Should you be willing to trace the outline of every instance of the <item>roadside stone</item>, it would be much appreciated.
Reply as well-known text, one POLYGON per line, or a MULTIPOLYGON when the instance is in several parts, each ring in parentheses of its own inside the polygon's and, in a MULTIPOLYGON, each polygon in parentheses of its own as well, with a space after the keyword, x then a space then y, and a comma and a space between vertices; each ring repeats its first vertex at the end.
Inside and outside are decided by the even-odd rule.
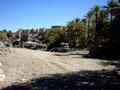
POLYGON ((9 49, 5 44, 5 42, 0 41, 0 55, 4 55, 6 51, 9 51, 9 49))
POLYGON ((0 66, 2 66, 2 63, 0 63, 0 66))
POLYGON ((120 70, 116 72, 118 73, 117 74, 120 76, 120 70))
POLYGON ((49 51, 52 52, 65 52, 69 51, 69 48, 57 47, 55 48, 53 48, 49 51))
POLYGON ((2 70, 0 68, 0 81, 4 81, 5 77, 5 76, 2 70))
POLYGON ((0 52, 0 55, 3 55, 4 53, 5 52, 0 52))

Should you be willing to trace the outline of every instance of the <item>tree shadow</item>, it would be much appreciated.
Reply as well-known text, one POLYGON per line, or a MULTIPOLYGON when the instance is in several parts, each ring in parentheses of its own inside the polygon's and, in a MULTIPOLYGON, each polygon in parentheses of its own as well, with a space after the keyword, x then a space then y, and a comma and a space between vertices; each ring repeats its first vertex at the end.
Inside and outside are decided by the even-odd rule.
POLYGON ((57 53, 58 54, 54 54, 54 56, 71 56, 72 54, 72 58, 80 59, 84 59, 83 60, 87 58, 88 59, 93 59, 91 60, 97 59, 106 61, 105 60, 108 62, 101 62, 98 64, 105 66, 109 65, 117 67, 115 68, 120 70, 120 58, 116 57, 115 59, 115 57, 107 56, 93 56, 88 53, 89 54, 83 53, 79 53, 71 54, 57 53))
POLYGON ((66 74, 56 74, 44 77, 33 79, 24 83, 13 85, 3 88, 2 90, 120 90, 120 76, 114 71, 108 71, 102 70, 100 71, 87 71, 73 72, 66 74))
POLYGON ((92 56, 89 54, 80 54, 75 56, 72 58, 77 58, 81 59, 82 56, 85 60, 86 58, 89 59, 94 59, 92 60, 97 59, 106 61, 105 60, 108 62, 101 62, 98 64, 105 66, 112 65, 110 66, 115 66, 117 70, 118 68, 120 71, 120 58, 116 57, 117 58, 113 57, 111 57, 107 56, 109 57, 103 56, 104 57, 100 56, 92 56))
POLYGON ((69 54, 61 53, 56 53, 58 54, 54 54, 54 56, 71 56, 69 54))
MULTIPOLYGON (((85 54, 87 53, 80 53, 74 54, 70 54, 68 55, 81 56, 84 58, 94 59, 107 60, 115 61, 118 60, 116 61, 120 60, 120 56, 115 56, 117 57, 110 55, 105 56, 103 55, 91 55, 89 51, 89 53, 85 54)), ((63 56, 59 54, 58 56, 63 56)), ((56 56, 57 56, 57 55, 56 54, 56 56)), ((75 58, 76 58, 76 57, 75 56, 75 58)), ((78 58, 79 58, 80 57, 78 57, 78 58)))
POLYGON ((89 54, 84 57, 89 57, 87 58, 91 57, 89 58, 95 58, 107 60, 120 60, 120 48, 118 47, 93 47, 92 49, 91 47, 89 54))
POLYGON ((120 70, 120 60, 114 60, 114 61, 102 62, 100 62, 101 65, 105 66, 112 65, 110 66, 115 66, 117 70, 120 70))

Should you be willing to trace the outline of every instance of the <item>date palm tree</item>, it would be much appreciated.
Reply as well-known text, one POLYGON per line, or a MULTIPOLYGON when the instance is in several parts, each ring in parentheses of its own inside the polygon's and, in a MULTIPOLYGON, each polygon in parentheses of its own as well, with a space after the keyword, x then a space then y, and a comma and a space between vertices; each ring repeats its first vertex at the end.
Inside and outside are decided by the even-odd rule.
POLYGON ((113 16, 114 8, 118 6, 118 3, 114 0, 110 0, 107 2, 107 6, 104 6, 102 7, 106 9, 106 13, 107 13, 109 17, 110 15, 110 23, 113 19, 113 16))
POLYGON ((104 10, 100 10, 98 18, 99 18, 98 23, 98 27, 99 29, 97 33, 98 33, 98 42, 102 42, 102 38, 106 29, 106 27, 108 23, 107 20, 108 22, 108 18, 104 10))
POLYGON ((91 9, 87 14, 86 19, 87 17, 88 25, 88 38, 89 40, 90 32, 90 27, 91 19, 93 15, 93 10, 91 9))
POLYGON ((81 20, 81 22, 83 25, 84 31, 84 35, 86 31, 87 21, 85 18, 81 20))
POLYGON ((99 45, 98 44, 98 16, 100 11, 100 7, 101 6, 97 5, 95 6, 92 8, 91 8, 93 12, 93 14, 95 18, 96 27, 95 34, 95 46, 99 45))
POLYGON ((76 18, 76 19, 69 22, 68 22, 67 26, 69 35, 69 40, 68 41, 73 44, 74 44, 75 38, 80 36, 81 33, 82 35, 84 28, 85 27, 81 24, 81 20, 78 18, 76 18))

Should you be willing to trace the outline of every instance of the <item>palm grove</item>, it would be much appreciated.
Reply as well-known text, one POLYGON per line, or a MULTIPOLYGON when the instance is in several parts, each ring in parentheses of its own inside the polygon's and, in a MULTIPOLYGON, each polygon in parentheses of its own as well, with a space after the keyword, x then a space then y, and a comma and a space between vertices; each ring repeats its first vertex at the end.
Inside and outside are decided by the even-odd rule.
MULTIPOLYGON (((69 42, 72 47, 82 47, 80 48, 86 47, 92 44, 94 44, 94 46, 98 46, 103 45, 103 46, 109 44, 109 46, 114 44, 115 46, 119 46, 120 42, 120 32, 119 28, 120 24, 120 1, 110 0, 109 0, 106 6, 99 7, 101 6, 97 5, 90 9, 90 11, 84 16, 86 17, 82 19, 76 18, 76 19, 69 22, 68 23, 67 25, 69 37, 69 42)), ((54 36, 52 35, 51 35, 52 37, 54 36)))
POLYGON ((120 23, 120 3, 119 1, 111 0, 109 1, 108 2, 106 6, 99 7, 101 6, 97 5, 90 9, 90 11, 86 14, 84 19, 80 19, 78 18, 69 22, 68 22, 67 26, 69 31, 72 35, 71 41, 70 43, 77 46, 78 43, 80 47, 80 43, 83 47, 84 44, 84 46, 89 44, 94 43, 95 46, 98 46, 104 43, 110 43, 111 41, 111 44, 116 42, 116 44, 119 44, 120 40, 120 29, 119 31, 120 23), (86 33, 87 31, 87 35, 86 33))
MULTIPOLYGON (((99 54, 105 55, 107 54, 109 56, 114 54, 119 56, 119 53, 118 55, 120 48, 119 49, 120 43, 120 29, 119 31, 120 23, 120 0, 109 0, 106 5, 101 7, 98 5, 93 6, 89 11, 84 17, 83 19, 77 18, 76 19, 69 22, 67 24, 69 43, 70 47, 79 48, 93 47, 95 47, 91 49, 92 54, 96 54, 96 56, 100 56, 99 54), (96 53, 97 52, 99 53, 96 53)), ((66 35, 65 37, 67 37, 66 35)), ((60 38, 62 38, 61 36, 60 38)))

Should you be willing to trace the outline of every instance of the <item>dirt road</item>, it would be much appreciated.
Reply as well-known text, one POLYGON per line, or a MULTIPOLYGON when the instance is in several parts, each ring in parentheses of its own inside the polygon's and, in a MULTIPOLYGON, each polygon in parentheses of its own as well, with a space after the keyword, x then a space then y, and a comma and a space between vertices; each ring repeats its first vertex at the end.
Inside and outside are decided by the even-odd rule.
POLYGON ((80 55, 72 55, 71 52, 65 53, 55 53, 43 51, 37 50, 32 50, 16 48, 11 48, 11 52, 6 55, 2 56, 0 56, 0 62, 2 63, 2 67, 1 65, 0 68, 4 73, 5 77, 3 82, 2 80, 0 83, 0 88, 4 86, 7 86, 12 84, 17 83, 25 82, 33 78, 48 76, 48 75, 60 73, 61 74, 65 74, 65 73, 81 71, 85 70, 90 71, 103 70, 111 70, 115 68, 115 67, 110 65, 104 66, 100 63, 107 62, 109 61, 104 60, 94 59, 84 58, 80 55))

